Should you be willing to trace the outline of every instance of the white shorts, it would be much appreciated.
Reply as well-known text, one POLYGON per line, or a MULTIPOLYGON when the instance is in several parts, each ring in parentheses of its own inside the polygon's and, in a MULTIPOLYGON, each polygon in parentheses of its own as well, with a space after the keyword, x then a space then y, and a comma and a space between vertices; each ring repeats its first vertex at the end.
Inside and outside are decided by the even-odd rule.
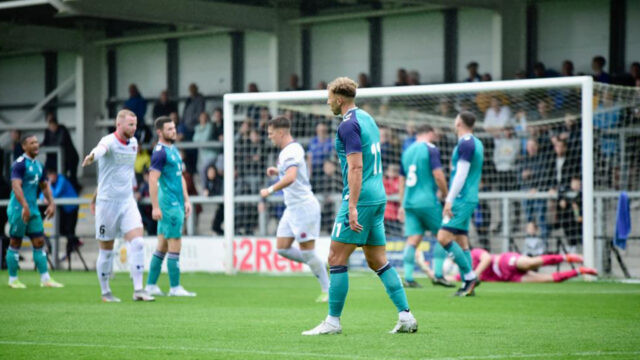
POLYGON ((122 201, 96 200, 96 209, 95 222, 96 238, 100 241, 109 241, 121 236, 134 229, 143 227, 141 216, 139 212, 137 204, 133 198, 122 201))
POLYGON ((321 216, 319 203, 315 197, 314 198, 299 204, 292 206, 286 208, 280 220, 277 230, 277 237, 289 238, 293 238, 300 243, 317 239, 319 235, 321 216))

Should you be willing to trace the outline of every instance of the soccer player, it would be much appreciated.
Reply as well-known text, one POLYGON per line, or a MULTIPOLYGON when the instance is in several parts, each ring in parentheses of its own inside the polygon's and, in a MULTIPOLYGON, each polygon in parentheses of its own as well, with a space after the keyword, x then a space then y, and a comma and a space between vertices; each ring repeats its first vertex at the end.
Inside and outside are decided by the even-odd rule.
POLYGON ((32 243, 33 259, 41 278, 41 287, 60 288, 64 285, 53 280, 48 271, 47 257, 43 248, 44 244, 44 230, 41 215, 37 205, 38 187, 42 190, 48 204, 45 213, 46 218, 52 217, 56 209, 50 186, 43 175, 43 165, 35 159, 39 151, 39 144, 35 135, 24 135, 21 140, 21 144, 24 154, 16 159, 12 166, 11 173, 11 183, 12 189, 7 213, 10 226, 10 243, 6 255, 6 259, 9 275, 9 287, 16 289, 23 289, 27 286, 18 280, 18 272, 19 250, 25 234, 30 237, 32 243))
POLYGON ((399 320, 390 333, 416 332, 418 327, 417 321, 410 311, 405 291, 400 278, 395 270, 387 260, 385 249, 386 242, 384 224, 386 196, 383 184, 383 171, 380 153, 380 132, 373 118, 366 112, 356 107, 354 102, 357 85, 353 80, 341 76, 328 85, 328 103, 334 115, 342 115, 343 120, 338 127, 335 147, 341 164, 343 181, 342 205, 337 214, 331 237, 330 253, 328 260, 330 267, 329 308, 327 319, 314 328, 301 334, 306 335, 338 334, 342 331, 340 320, 349 286, 348 273, 348 259, 357 246, 361 246, 370 268, 377 273, 385 287, 388 295, 396 307, 399 314, 399 320))
POLYGON ((454 295, 459 296, 467 296, 473 294, 474 289, 478 283, 478 279, 471 266, 471 257, 469 248, 468 231, 470 219, 478 203, 479 184, 481 179, 483 159, 483 143, 472 134, 476 118, 472 112, 462 111, 455 119, 454 124, 456 134, 459 140, 453 151, 452 159, 451 180, 443 211, 443 221, 437 236, 438 241, 448 253, 452 255, 455 263, 459 266, 463 281, 463 285, 454 295))
POLYGON ((307 264, 320 283, 321 293, 315 301, 322 302, 328 301, 328 294, 329 282, 326 267, 322 260, 317 256, 314 249, 315 241, 319 235, 320 227, 320 206, 312 191, 309 181, 304 149, 299 143, 295 142, 290 133, 291 123, 286 117, 276 117, 268 122, 267 130, 269 139, 281 150, 277 162, 277 167, 269 167, 266 172, 268 176, 279 175, 279 181, 270 187, 260 190, 260 195, 265 198, 277 191, 283 190, 286 208, 280 220, 277 231, 277 253, 286 258, 299 262, 307 264), (298 242, 300 249, 291 246, 294 240, 298 242))
POLYGON ((157 281, 160 274, 163 261, 168 250, 167 264, 170 286, 169 296, 195 297, 196 293, 185 290, 180 284, 179 258, 181 249, 181 238, 184 219, 190 215, 192 209, 187 191, 186 183, 182 175, 183 164, 178 150, 173 144, 176 140, 176 128, 174 122, 166 116, 155 119, 155 127, 158 138, 158 142, 152 154, 149 175, 149 192, 152 205, 152 219, 158 221, 158 241, 157 248, 151 259, 147 284, 145 290, 151 295, 165 296, 157 285, 157 281))
MULTIPOLYGON (((425 232, 429 231, 435 235, 438 231, 442 222, 442 208, 436 192, 439 188, 443 198, 447 196, 447 183, 442 169, 439 150, 433 143, 436 137, 434 129, 428 123, 416 127, 416 141, 403 152, 401 162, 401 174, 399 190, 399 195, 402 201, 398 216, 399 220, 405 223, 405 234, 407 241, 403 257, 405 281, 404 286, 414 288, 422 286, 414 280, 413 274, 415 266, 416 249, 422 240, 425 232)), ((442 275, 442 266, 447 254, 438 242, 433 249, 434 267, 437 275, 432 281, 434 285, 453 287, 442 275)))
POLYGON ((135 114, 129 110, 120 110, 117 115, 115 132, 102 138, 98 144, 84 159, 82 165, 84 167, 91 165, 94 161, 98 160, 98 187, 93 199, 95 206, 95 220, 96 237, 99 243, 99 253, 96 266, 103 302, 121 302, 112 294, 109 283, 112 270, 114 253, 113 249, 115 237, 123 235, 126 242, 131 277, 133 281, 134 290, 133 301, 154 301, 153 297, 146 293, 143 288, 144 255, 143 228, 140 214, 133 196, 134 164, 137 153, 138 143, 134 135, 137 124, 137 119, 135 114))
POLYGON ((533 257, 526 256, 513 252, 508 252, 500 254, 491 254, 484 249, 476 248, 471 251, 473 267, 475 272, 481 281, 494 282, 561 282, 581 274, 597 275, 597 270, 582 266, 576 269, 548 274, 537 273, 536 271, 543 266, 555 265, 563 262, 572 263, 583 263, 582 256, 575 254, 568 254, 564 255, 558 254, 544 255, 533 257))

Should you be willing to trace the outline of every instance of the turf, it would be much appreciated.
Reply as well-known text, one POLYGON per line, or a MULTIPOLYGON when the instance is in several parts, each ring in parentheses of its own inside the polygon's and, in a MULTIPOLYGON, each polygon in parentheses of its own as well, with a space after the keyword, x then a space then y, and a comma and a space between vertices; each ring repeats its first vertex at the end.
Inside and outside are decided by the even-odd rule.
MULTIPOLYGON (((349 294, 342 320, 343 335, 304 338, 299 333, 316 325, 326 316, 326 305, 313 302, 319 290, 317 282, 311 276, 286 276, 183 274, 183 284, 190 290, 198 292, 198 298, 159 298, 155 303, 134 303, 131 299, 131 282, 126 274, 119 274, 112 284, 113 292, 124 300, 118 304, 101 303, 95 273, 55 273, 55 279, 66 284, 65 289, 41 289, 35 272, 22 272, 21 279, 29 288, 23 291, 0 287, 0 359, 190 359, 460 359, 640 359, 640 285, 573 282, 558 284, 482 284, 474 298, 453 298, 451 289, 435 288, 429 285, 422 289, 408 289, 409 300, 420 326, 418 334, 386 334, 395 324, 397 315, 377 277, 368 273, 352 274, 349 294)), ((163 274, 159 285, 167 290, 167 278, 163 274)), ((6 280, 6 271, 0 277, 6 280)))

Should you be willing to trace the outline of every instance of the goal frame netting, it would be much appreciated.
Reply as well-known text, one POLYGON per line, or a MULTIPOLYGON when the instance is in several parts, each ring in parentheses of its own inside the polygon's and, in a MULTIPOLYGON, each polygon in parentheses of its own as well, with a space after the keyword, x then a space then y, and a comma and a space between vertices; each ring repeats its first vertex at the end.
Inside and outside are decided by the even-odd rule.
MULTIPOLYGON (((411 86, 368 88, 358 89, 356 99, 377 98, 392 96, 409 96, 496 91, 525 90, 571 87, 579 87, 581 91, 581 101, 582 161, 582 198, 583 210, 582 237, 584 261, 585 266, 595 267, 594 210, 594 172, 593 125, 593 79, 589 76, 517 80, 411 86)), ((224 161, 224 168, 234 169, 234 125, 235 119, 234 106, 256 102, 307 101, 327 102, 327 90, 310 90, 308 91, 294 91, 226 94, 223 99, 224 125, 224 139, 223 143, 224 161)), ((233 265, 235 231, 234 216, 235 210, 234 181, 233 171, 231 170, 224 177, 224 225, 225 273, 234 274, 236 270, 233 265)))

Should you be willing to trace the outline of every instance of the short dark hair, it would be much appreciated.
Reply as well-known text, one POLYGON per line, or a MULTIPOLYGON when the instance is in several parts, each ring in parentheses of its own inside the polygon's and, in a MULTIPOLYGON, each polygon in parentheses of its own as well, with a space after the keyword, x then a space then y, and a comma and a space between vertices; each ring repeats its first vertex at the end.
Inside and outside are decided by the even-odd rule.
POLYGON ((473 129, 476 120, 476 116, 471 112, 467 111, 462 111, 464 112, 460 112, 458 116, 460 117, 462 121, 469 129, 473 129))
POLYGON ((278 116, 274 118, 270 120, 269 120, 267 125, 268 127, 272 127, 275 129, 290 129, 291 127, 291 123, 289 119, 283 116, 278 116))
POLYGON ((606 65, 606 61, 604 57, 600 55, 593 57, 592 61, 597 63, 601 66, 605 66, 606 65))
POLYGON ((416 134, 424 134, 435 131, 434 130, 434 129, 431 125, 427 124, 421 124, 416 127, 416 134))
POLYGON ((466 65, 467 70, 468 69, 472 67, 478 68, 478 63, 476 61, 472 61, 470 62, 466 65))
POLYGON ((154 126, 156 130, 161 130, 163 129, 165 124, 168 123, 172 122, 171 118, 168 116, 161 116, 157 118, 154 123, 154 126))
POLYGON ((32 137, 36 137, 36 135, 31 133, 27 134, 25 134, 21 136, 20 141, 21 144, 25 144, 28 139, 32 137))

